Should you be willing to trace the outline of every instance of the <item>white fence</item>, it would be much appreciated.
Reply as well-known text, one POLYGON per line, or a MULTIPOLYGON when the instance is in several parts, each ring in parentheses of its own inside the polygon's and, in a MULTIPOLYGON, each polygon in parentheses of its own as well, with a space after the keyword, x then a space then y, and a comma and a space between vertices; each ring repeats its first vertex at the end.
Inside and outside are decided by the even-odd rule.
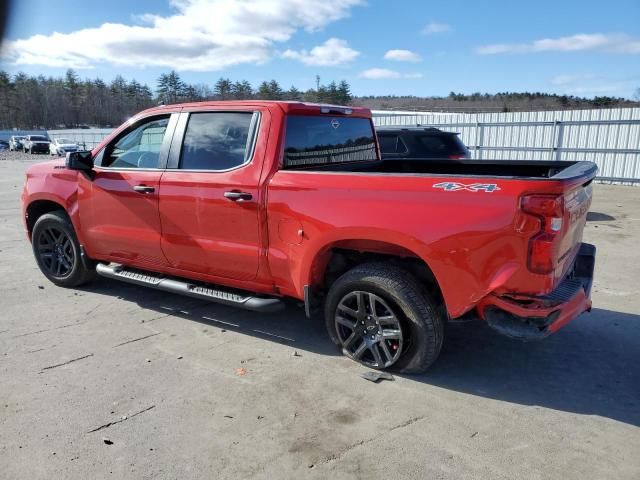
POLYGON ((628 183, 640 183, 640 108, 620 108, 614 109, 468 114, 416 113, 374 111, 374 121, 377 126, 434 126, 445 130, 459 132, 464 143, 472 150, 474 158, 485 159, 542 160, 587 160, 595 162, 599 168, 598 179, 605 182, 628 183))
MULTIPOLYGON (((463 141, 470 149, 474 158, 483 159, 548 160, 591 160, 599 166, 599 180, 607 182, 640 184, 640 108, 618 108, 612 109, 494 113, 477 114, 374 111, 374 121, 377 126, 433 126, 446 130, 459 132, 463 141)), ((50 138, 68 138, 79 143, 82 148, 93 149, 112 129, 77 129, 73 130, 49 130, 50 138)))

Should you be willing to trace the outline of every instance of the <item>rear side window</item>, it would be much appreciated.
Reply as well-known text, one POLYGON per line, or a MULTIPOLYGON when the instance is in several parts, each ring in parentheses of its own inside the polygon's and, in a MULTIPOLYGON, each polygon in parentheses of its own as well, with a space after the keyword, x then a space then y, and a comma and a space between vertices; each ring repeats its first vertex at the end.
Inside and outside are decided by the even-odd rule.
POLYGON ((190 170, 209 170, 218 171, 231 169, 242 165, 250 159, 257 124, 258 114, 251 112, 203 112, 201 113, 192 113, 189 118, 182 147, 180 162, 180 168, 190 170))
POLYGON ((467 149, 457 135, 419 135, 417 138, 418 143, 425 153, 431 154, 435 156, 441 156, 445 157, 451 154, 463 154, 467 153, 467 149))
POLYGON ((398 135, 379 135, 379 138, 381 153, 385 154, 398 153, 406 153, 407 149, 402 140, 398 135))
POLYGON ((292 115, 287 118, 284 160, 284 168, 293 168, 303 166, 318 165, 378 159, 373 128, 370 120, 366 118, 352 118, 321 116, 296 116, 292 115))

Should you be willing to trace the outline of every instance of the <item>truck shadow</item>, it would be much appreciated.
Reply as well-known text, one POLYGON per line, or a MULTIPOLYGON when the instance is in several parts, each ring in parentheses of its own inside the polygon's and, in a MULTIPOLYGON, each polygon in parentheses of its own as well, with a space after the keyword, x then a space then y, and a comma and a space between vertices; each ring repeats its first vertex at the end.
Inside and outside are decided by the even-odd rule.
POLYGON ((597 415, 640 427, 640 316, 601 309, 595 309, 560 331, 540 342, 525 343, 504 337, 494 332, 482 321, 450 326, 446 343, 440 358, 427 374, 407 378, 448 389, 508 402, 589 415, 597 415))
MULTIPOLYGON (((494 332, 480 320, 449 325, 443 351, 435 365, 424 375, 402 376, 408 380, 473 395, 519 404, 588 415, 596 415, 640 427, 640 316, 601 309, 595 309, 556 334, 540 342, 525 343, 504 337, 494 332)), ((317 314, 310 320, 305 317, 303 308, 291 301, 283 312, 261 314, 104 279, 100 279, 86 287, 90 291, 136 303, 141 307, 158 313, 150 321, 166 316, 177 317, 209 326, 236 332, 288 346, 295 350, 334 356, 340 354, 328 338, 321 315, 317 314)))
POLYGON ((175 317, 226 330, 233 331, 290 346, 294 349, 326 355, 340 356, 339 351, 329 340, 322 320, 317 316, 312 319, 305 318, 303 303, 292 301, 286 301, 286 307, 283 311, 271 313, 261 313, 249 311, 238 308, 164 292, 107 279, 99 278, 80 289, 136 303, 140 308, 153 311, 159 314, 146 321, 155 321, 165 316, 175 317))
POLYGON ((610 215, 602 213, 590 211, 587 214, 586 221, 593 222, 611 221, 616 220, 616 218, 610 215))

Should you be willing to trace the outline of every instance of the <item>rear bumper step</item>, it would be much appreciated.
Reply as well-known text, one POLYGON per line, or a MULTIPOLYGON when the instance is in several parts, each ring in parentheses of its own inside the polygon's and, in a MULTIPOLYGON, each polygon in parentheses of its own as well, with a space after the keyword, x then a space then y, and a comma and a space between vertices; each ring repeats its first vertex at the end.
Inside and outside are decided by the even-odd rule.
POLYGON ((596 250, 593 245, 582 243, 572 270, 554 291, 544 296, 515 299, 493 295, 489 295, 482 300, 477 307, 478 314, 494 329, 500 333, 515 338, 530 340, 541 339, 556 331, 584 312, 592 310, 590 296, 593 278, 596 250))
POLYGON ((242 291, 229 289, 202 283, 195 283, 173 277, 167 277, 162 275, 128 268, 118 264, 103 264, 99 263, 96 268, 97 273, 102 276, 141 286, 145 286, 164 291, 229 305, 260 312, 274 312, 285 308, 283 303, 280 299, 273 297, 261 297, 249 295, 242 291))

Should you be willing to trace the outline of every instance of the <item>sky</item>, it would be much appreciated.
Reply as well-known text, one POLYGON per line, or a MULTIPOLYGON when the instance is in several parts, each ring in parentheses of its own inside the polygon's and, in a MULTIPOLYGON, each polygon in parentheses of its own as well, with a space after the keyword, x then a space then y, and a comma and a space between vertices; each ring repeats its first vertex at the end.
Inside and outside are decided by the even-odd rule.
POLYGON ((13 74, 21 71, 32 75, 59 76, 72 67, 82 77, 110 80, 118 75, 154 86, 159 75, 175 68, 186 82, 212 84, 221 76, 254 84, 275 78, 285 89, 292 85, 302 90, 314 87, 317 74, 323 83, 347 79, 355 95, 394 95, 446 96, 452 91, 469 94, 474 92, 535 91, 590 97, 604 95, 632 98, 640 87, 640 0, 541 0, 531 1, 447 0, 103 0, 99 2, 84 0, 13 0, 7 33, 1 48, 0 67, 13 74))

